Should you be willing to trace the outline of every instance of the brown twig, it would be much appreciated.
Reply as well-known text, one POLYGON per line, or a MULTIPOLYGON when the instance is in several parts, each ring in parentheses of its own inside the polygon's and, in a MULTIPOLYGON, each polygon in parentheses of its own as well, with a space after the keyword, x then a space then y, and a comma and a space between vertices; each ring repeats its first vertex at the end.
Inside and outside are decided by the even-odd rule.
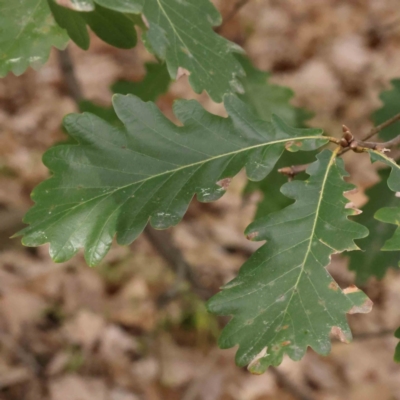
POLYGON ((151 243, 159 253, 167 262, 172 270, 176 273, 178 280, 172 289, 172 290, 164 294, 159 300, 159 305, 163 305, 164 302, 167 302, 177 294, 179 282, 185 279, 189 281, 194 291, 203 299, 208 299, 213 293, 202 285, 198 280, 193 268, 185 259, 180 249, 174 244, 170 234, 165 231, 159 231, 147 226, 145 230, 146 237, 148 238, 151 243))
POLYGON ((286 391, 291 394, 291 395, 297 399, 302 400, 313 400, 314 398, 307 392, 306 392, 302 389, 301 389, 289 379, 285 373, 281 372, 278 368, 272 367, 270 367, 269 370, 274 375, 278 382, 283 388, 286 391))
POLYGON ((376 134, 380 132, 387 127, 399 121, 400 121, 400 113, 398 113, 398 114, 379 125, 371 129, 371 130, 367 135, 362 138, 362 141, 366 141, 372 137, 376 134))
POLYGON ((280 169, 278 169, 278 172, 289 177, 290 178, 292 178, 298 174, 302 172, 306 171, 306 170, 310 164, 303 164, 301 165, 294 165, 289 167, 285 167, 280 169))
POLYGON ((82 90, 80 85, 76 77, 74 66, 68 47, 67 49, 58 52, 58 58, 60 67, 65 83, 66 87, 68 91, 68 95, 74 100, 77 105, 82 101, 83 97, 82 90))
MULTIPOLYGON (((370 132, 363 140, 359 140, 355 139, 350 130, 346 125, 342 125, 343 135, 341 139, 336 141, 342 148, 338 155, 341 156, 351 150, 358 153, 362 153, 369 149, 380 151, 384 151, 400 144, 400 135, 390 141, 384 142, 371 142, 365 141, 385 128, 398 121, 400 121, 400 113, 390 119, 374 128, 370 132)), ((285 167, 278 170, 279 173, 286 175, 291 179, 296 175, 306 170, 309 164, 303 165, 296 165, 289 167, 285 167)), ((336 142, 332 138, 328 137, 326 138, 332 142, 336 142)))

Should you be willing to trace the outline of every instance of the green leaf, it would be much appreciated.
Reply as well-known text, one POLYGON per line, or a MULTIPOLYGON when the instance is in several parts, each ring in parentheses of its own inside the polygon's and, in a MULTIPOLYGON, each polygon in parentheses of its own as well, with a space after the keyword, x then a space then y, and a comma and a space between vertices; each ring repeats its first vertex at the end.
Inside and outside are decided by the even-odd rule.
POLYGON ((129 49, 134 47, 137 41, 137 37, 134 24, 128 17, 121 13, 96 5, 95 10, 92 12, 81 13, 86 22, 97 36, 107 43, 118 48, 129 49))
POLYGON ((53 173, 53 177, 42 183, 33 191, 32 198, 37 204, 27 213, 25 221, 31 225, 20 232, 25 245, 36 246, 49 242, 51 257, 59 263, 72 257, 80 248, 84 248, 87 262, 91 265, 98 263, 108 251, 115 233, 120 244, 129 244, 142 232, 149 220, 156 229, 164 229, 179 223, 195 193, 201 202, 215 201, 223 195, 230 178, 237 174, 241 168, 246 167, 248 178, 256 180, 263 179, 272 169, 288 143, 297 142, 295 149, 307 149, 319 147, 327 142, 320 130, 310 129, 302 130, 290 128, 277 117, 271 123, 258 120, 237 97, 231 95, 225 98, 225 106, 230 118, 222 118, 208 113, 195 101, 180 101, 175 104, 175 113, 185 126, 179 128, 163 116, 154 103, 145 103, 134 96, 115 95, 113 99, 115 110, 124 127, 115 127, 90 114, 68 115, 63 123, 66 130, 76 143, 55 146, 44 155, 44 163, 53 173))
MULTIPOLYGON (((394 360, 395 362, 400 363, 400 342, 396 347, 395 351, 394 360)), ((396 338, 400 339, 400 328, 396 330, 395 335, 396 338)))
MULTIPOLYGON (((169 73, 172 79, 176 79, 180 67, 190 72, 189 81, 196 94, 206 90, 212 99, 218 102, 222 101, 224 94, 240 92, 243 90, 239 80, 240 76, 244 75, 243 69, 233 54, 243 51, 240 47, 220 36, 214 32, 213 27, 221 23, 221 16, 210 0, 187 0, 183 1, 167 0, 95 0, 97 9, 102 10, 99 16, 88 11, 81 14, 98 36, 108 43, 124 48, 121 43, 123 38, 128 39, 133 35, 123 32, 119 33, 114 24, 110 24, 110 18, 115 19, 117 14, 122 18, 132 19, 132 15, 142 14, 148 26, 143 35, 143 39, 147 48, 159 58, 166 61, 169 73), (112 43, 109 38, 111 33, 119 40, 112 43)), ((61 21, 62 26, 66 26, 67 21, 61 21)), ((72 22, 68 29, 73 31, 72 22)), ((125 26, 122 22, 121 29, 125 26)), ((132 41, 128 46, 132 47, 132 41)))
MULTIPOLYGON (((395 79, 391 81, 392 86, 392 90, 381 92, 380 98, 383 103, 383 107, 374 113, 373 118, 375 125, 378 125, 388 120, 400 112, 400 79, 395 79)), ((386 141, 395 138, 399 134, 400 128, 400 122, 395 122, 397 123, 392 124, 384 129, 379 133, 379 136, 386 141)))
POLYGON ((146 76, 141 82, 119 81, 112 86, 112 90, 114 93, 127 94, 131 94, 135 95, 144 101, 154 101, 161 95, 167 92, 171 81, 166 65, 162 63, 146 63, 146 76))
MULTIPOLYGON (((144 101, 155 101, 161 95, 167 92, 171 81, 167 70, 165 64, 155 63, 147 63, 145 65, 147 73, 142 81, 137 82, 121 81, 116 82, 111 88, 114 93, 125 94, 131 94, 135 95, 144 101)), ((112 107, 101 107, 88 100, 80 101, 79 108, 81 112, 89 112, 100 117, 111 124, 120 126, 121 123, 117 115, 112 107)))
MULTIPOLYGON (((93 0, 70 0, 66 2, 69 4, 69 8, 76 11, 81 11, 86 12, 93 11, 95 7, 93 0)), ((50 0, 53 1, 57 4, 65 4, 65 0, 50 0)))
POLYGON ((88 100, 82 100, 79 104, 79 110, 82 112, 87 112, 92 114, 101 118, 105 121, 113 125, 121 126, 122 125, 117 115, 112 107, 103 107, 92 102, 88 100))
MULTIPOLYGON (((270 120, 273 114, 277 115, 289 125, 299 128, 305 127, 305 121, 312 117, 312 113, 289 104, 294 95, 293 91, 289 88, 269 83, 270 74, 254 67, 249 58, 238 54, 237 57, 245 71, 246 75, 240 80, 245 90, 244 94, 239 96, 244 102, 250 106, 254 113, 264 120, 270 120)), ((284 196, 278 189, 287 181, 287 177, 276 171, 280 168, 292 165, 307 164, 311 162, 315 159, 315 152, 301 152, 296 154, 284 153, 273 171, 263 180, 259 182, 248 182, 244 193, 248 194, 258 190, 263 194, 263 198, 259 203, 257 208, 256 217, 257 218, 279 210, 292 203, 291 199, 284 196)))
POLYGON ((387 224, 374 219, 374 214, 379 208, 398 205, 399 201, 388 187, 386 182, 389 176, 390 169, 379 170, 381 181, 373 186, 365 192, 369 199, 367 204, 362 209, 362 214, 357 217, 357 221, 368 228, 371 233, 368 237, 357 241, 357 245, 364 251, 360 252, 351 252, 349 255, 350 260, 349 269, 356 272, 357 282, 364 283, 372 276, 382 279, 389 268, 397 266, 400 256, 400 252, 382 252, 381 249, 385 242, 394 234, 395 226, 387 224))
POLYGON ((282 193, 297 201, 284 209, 252 223, 246 232, 250 238, 267 241, 242 267, 237 277, 223 287, 222 291, 208 302, 209 310, 220 315, 231 315, 232 319, 225 328, 219 340, 220 348, 229 348, 239 344, 235 362, 240 366, 249 365, 249 370, 254 373, 262 373, 271 365, 279 365, 285 353, 295 360, 301 359, 309 345, 318 353, 326 355, 330 350, 330 332, 336 333, 344 342, 351 340, 351 333, 346 320, 346 313, 369 312, 372 304, 365 294, 353 286, 345 290, 340 289, 325 268, 329 263, 331 254, 358 249, 353 240, 367 236, 368 229, 348 219, 348 215, 354 215, 354 210, 347 208, 343 193, 354 187, 342 180, 347 175, 341 159, 336 158, 336 152, 325 150, 317 156, 318 160, 306 170, 310 177, 307 181, 292 181, 282 187, 282 193))
POLYGON ((52 45, 62 50, 67 45, 68 37, 64 31, 55 23, 46 0, 22 0, 16 1, 4 0, 0 0, 0 77, 4 77, 8 72, 12 72, 16 75, 20 75, 30 66, 36 69, 43 65, 47 61, 52 45))
POLYGON ((145 0, 143 8, 143 13, 149 25, 149 29, 144 36, 147 47, 160 59, 166 60, 171 79, 176 79, 179 66, 190 72, 189 82, 196 93, 206 90, 212 99, 217 102, 221 102, 224 94, 237 92, 243 90, 237 78, 244 74, 240 64, 232 53, 242 51, 237 45, 228 41, 213 31, 212 27, 221 24, 221 16, 209 0, 187 0, 183 1, 169 0, 145 0))
MULTIPOLYGON (((387 240, 382 248, 383 251, 400 251, 400 206, 397 207, 386 207, 382 208, 376 212, 375 217, 378 220, 390 224, 398 225, 399 227, 391 238, 387 240)), ((389 189, 396 193, 400 191, 400 166, 391 158, 380 152, 373 150, 369 151, 372 163, 373 162, 379 161, 391 167, 391 172, 387 181, 389 189)))
POLYGON ((106 8, 107 8, 124 13, 132 13, 137 14, 142 12, 143 6, 146 0, 95 0, 96 3, 106 8))
POLYGON ((66 29, 71 39, 79 46, 86 51, 89 48, 90 40, 86 25, 89 25, 95 34, 105 42, 117 48, 129 49, 135 46, 137 41, 137 36, 135 28, 135 21, 121 13, 96 5, 92 12, 78 12, 68 8, 57 5, 53 0, 48 0, 50 8, 57 23, 62 27, 66 29))
MULTIPOLYGON (((276 212, 293 203, 293 200, 285 196, 280 192, 279 188, 288 181, 288 177, 278 172, 279 169, 285 167, 293 165, 308 164, 314 161, 316 153, 314 150, 309 152, 304 152, 294 153, 284 152, 271 173, 264 179, 258 182, 248 182, 244 192, 245 196, 258 190, 262 193, 263 197, 258 203, 255 218, 256 219, 263 217, 273 212, 276 212)), ((294 179, 303 179, 305 174, 299 174, 294 177, 294 179)))
POLYGON ((86 51, 89 47, 90 43, 90 39, 85 20, 80 13, 74 11, 64 7, 62 7, 57 4, 52 0, 48 0, 48 4, 50 8, 54 18, 58 25, 66 30, 70 38, 80 47, 86 51))
POLYGON ((313 114, 303 109, 294 106, 289 103, 293 99, 294 93, 290 88, 273 84, 269 82, 270 77, 270 73, 262 71, 254 67, 249 58, 242 55, 236 55, 246 74, 247 75, 240 80, 245 92, 239 96, 242 100, 251 106, 254 113, 264 120, 270 120, 274 113, 284 120, 288 124, 300 128, 305 127, 305 121, 311 118, 313 114))

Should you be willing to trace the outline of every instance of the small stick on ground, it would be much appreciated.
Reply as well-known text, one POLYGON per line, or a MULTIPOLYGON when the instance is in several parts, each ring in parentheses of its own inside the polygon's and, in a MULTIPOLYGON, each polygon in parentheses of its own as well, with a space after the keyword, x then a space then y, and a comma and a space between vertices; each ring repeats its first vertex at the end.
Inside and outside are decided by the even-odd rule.
POLYGON ((289 379, 285 373, 281 372, 278 368, 272 367, 271 367, 267 370, 269 371, 274 375, 278 382, 286 392, 290 393, 294 398, 301 400, 314 400, 314 398, 308 393, 307 393, 301 389, 289 379))

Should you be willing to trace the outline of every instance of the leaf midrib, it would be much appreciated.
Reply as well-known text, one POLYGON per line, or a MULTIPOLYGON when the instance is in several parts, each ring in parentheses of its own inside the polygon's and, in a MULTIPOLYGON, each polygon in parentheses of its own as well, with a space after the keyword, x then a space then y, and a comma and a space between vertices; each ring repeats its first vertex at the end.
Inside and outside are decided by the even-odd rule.
MULTIPOLYGON (((78 204, 70 209, 64 216, 64 217, 77 208, 84 205, 89 202, 99 199, 105 196, 110 196, 119 191, 120 190, 126 189, 134 185, 154 179, 164 175, 172 174, 184 169, 203 164, 225 157, 232 155, 236 155, 242 152, 248 151, 265 146, 269 146, 282 143, 286 143, 292 141, 313 140, 328 140, 328 137, 324 136, 303 136, 305 137, 291 138, 287 138, 266 143, 263 143, 227 153, 220 155, 212 157, 206 160, 202 160, 191 164, 185 165, 175 169, 166 171, 152 176, 117 188, 111 192, 107 192, 96 197, 91 198, 83 202, 78 204)), ((86 165, 90 167, 90 164, 86 165)), ((53 215, 54 217, 58 215, 53 215)))
POLYGON ((315 216, 313 225, 309 239, 309 243, 305 255, 298 278, 293 288, 292 294, 287 304, 284 315, 283 319, 285 318, 290 305, 299 284, 302 276, 304 272, 306 262, 308 258, 311 253, 311 248, 315 234, 317 223, 319 219, 319 215, 320 209, 324 195, 326 183, 327 183, 328 176, 334 161, 340 148, 338 148, 334 151, 333 151, 322 182, 320 193, 316 210, 315 212, 315 216))

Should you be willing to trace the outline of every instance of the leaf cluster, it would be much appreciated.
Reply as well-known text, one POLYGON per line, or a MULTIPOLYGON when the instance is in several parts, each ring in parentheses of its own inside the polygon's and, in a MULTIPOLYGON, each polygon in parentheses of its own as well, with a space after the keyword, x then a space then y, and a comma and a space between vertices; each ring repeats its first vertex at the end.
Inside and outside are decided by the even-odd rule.
MULTIPOLYGON (((231 180, 244 168, 249 181, 246 192, 261 191, 265 197, 258 208, 255 220, 245 232, 249 240, 266 241, 241 268, 239 274, 207 303, 211 312, 232 317, 218 341, 223 349, 239 345, 235 361, 255 373, 262 373, 271 365, 279 365, 285 354, 298 361, 310 346, 320 354, 329 354, 331 334, 346 342, 352 340, 345 314, 368 313, 373 303, 355 286, 341 289, 326 269, 333 254, 350 252, 350 268, 356 272, 358 281, 363 282, 371 276, 382 278, 388 268, 398 265, 400 246, 400 209, 396 193, 400 193, 400 166, 383 151, 372 145, 355 150, 369 153, 371 160, 387 167, 380 172, 381 182, 367 192, 369 200, 360 217, 343 194, 355 188, 346 182, 347 174, 341 155, 349 143, 326 135, 320 130, 305 128, 310 113, 291 105, 292 90, 270 83, 270 75, 255 68, 236 45, 216 34, 212 28, 221 23, 221 17, 209 0, 71 0, 69 9, 56 0, 21 0, 12 4, 7 0, 0 0, 0 77, 10 72, 21 74, 30 65, 37 68, 47 60, 51 47, 64 48, 70 38, 83 49, 90 47, 88 27, 101 39, 113 46, 128 49, 136 46, 138 30, 146 47, 160 62, 146 64, 147 74, 142 82, 117 82, 114 87, 113 108, 104 108, 86 100, 79 105, 83 113, 69 115, 63 120, 68 142, 51 147, 42 159, 53 175, 34 189, 31 197, 35 203, 24 219, 28 226, 19 233, 26 246, 50 245, 50 256, 57 262, 67 261, 82 248, 88 265, 96 265, 105 257, 114 239, 121 245, 131 244, 149 224, 157 229, 166 229, 181 222, 194 195, 201 202, 217 201, 225 193, 231 180), (194 92, 207 91, 212 99, 223 103, 228 116, 224 118, 209 113, 196 101, 176 101, 173 112, 181 124, 174 124, 163 115, 154 102, 183 70, 187 72, 194 92), (289 182, 277 169, 296 163, 309 164, 305 172, 289 182)), ((383 106, 373 117, 378 124, 392 117, 400 97, 400 83, 395 80, 391 91, 382 94, 383 106)), ((396 137, 395 123, 381 132, 383 139, 396 137)))

